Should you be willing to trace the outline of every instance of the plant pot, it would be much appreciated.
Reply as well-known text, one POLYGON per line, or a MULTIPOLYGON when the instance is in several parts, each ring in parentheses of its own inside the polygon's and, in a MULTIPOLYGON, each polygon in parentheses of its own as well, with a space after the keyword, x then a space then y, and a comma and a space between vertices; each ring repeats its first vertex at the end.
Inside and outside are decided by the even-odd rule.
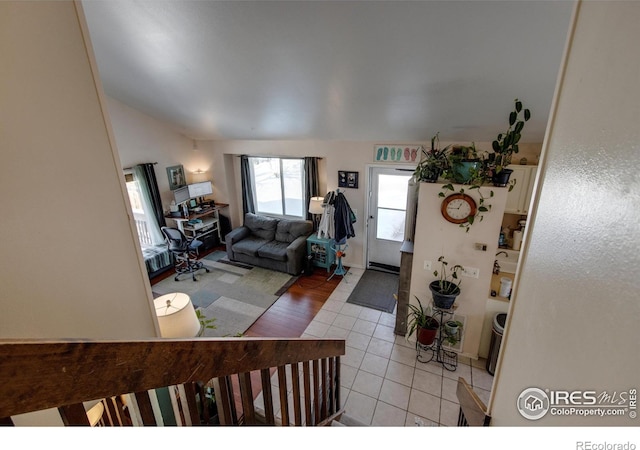
POLYGON ((454 180, 457 183, 463 184, 470 181, 472 177, 472 170, 478 171, 481 167, 481 161, 462 161, 454 163, 452 169, 454 180))
POLYGON ((420 181, 428 182, 429 183, 436 183, 440 175, 441 171, 437 170, 435 171, 429 171, 423 174, 423 176, 420 181))
POLYGON ((459 325, 453 321, 449 321, 445 323, 445 333, 449 336, 457 337, 459 330, 459 325))
POLYGON ((510 176, 513 171, 512 169, 503 168, 500 172, 493 175, 492 177, 492 181, 495 187, 504 187, 508 184, 510 176))
MULTIPOLYGON (((440 283, 437 279, 429 284, 429 289, 431 290, 434 303, 437 308, 444 309, 450 309, 453 305, 457 297, 460 293, 459 287, 455 286, 455 290, 452 290, 453 293, 449 294, 445 294, 441 293, 440 288, 440 283)), ((453 284, 446 280, 444 283, 445 288, 453 284)))
POLYGON ((431 345, 434 341, 437 334, 438 330, 437 328, 433 329, 429 329, 420 327, 418 327, 417 332, 417 341, 422 345, 427 345, 425 346, 431 345))

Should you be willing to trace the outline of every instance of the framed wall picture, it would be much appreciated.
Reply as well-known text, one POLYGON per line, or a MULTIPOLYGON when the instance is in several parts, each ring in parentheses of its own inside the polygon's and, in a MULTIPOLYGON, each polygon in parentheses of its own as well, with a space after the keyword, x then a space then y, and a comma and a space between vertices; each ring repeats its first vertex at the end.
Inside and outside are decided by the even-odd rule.
POLYGON ((186 186, 186 180, 183 167, 182 165, 173 166, 167 167, 167 173, 169 184, 170 190, 175 190, 182 187, 186 186))
POLYGON ((420 154, 421 146, 411 145, 394 145, 384 144, 382 145, 375 145, 373 157, 374 161, 380 163, 418 163, 420 159, 420 154))
POLYGON ((358 172, 338 171, 338 187, 358 188, 358 172))

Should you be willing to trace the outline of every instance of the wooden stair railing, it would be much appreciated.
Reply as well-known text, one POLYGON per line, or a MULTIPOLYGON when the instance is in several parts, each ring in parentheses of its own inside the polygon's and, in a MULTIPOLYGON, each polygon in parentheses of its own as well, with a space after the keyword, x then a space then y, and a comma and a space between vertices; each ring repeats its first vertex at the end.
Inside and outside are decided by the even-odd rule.
POLYGON ((0 425, 12 425, 11 416, 57 407, 64 425, 89 425, 83 402, 102 398, 105 408, 103 423, 113 426, 141 425, 155 426, 163 423, 157 395, 169 393, 175 421, 181 425, 206 425, 209 419, 205 400, 208 387, 213 389, 220 425, 321 425, 327 418, 340 412, 340 356, 345 354, 345 341, 330 339, 199 338, 194 340, 182 339, 164 339, 125 341, 56 341, 20 340, 0 341, 0 425), (277 374, 277 387, 272 387, 274 375, 277 374))

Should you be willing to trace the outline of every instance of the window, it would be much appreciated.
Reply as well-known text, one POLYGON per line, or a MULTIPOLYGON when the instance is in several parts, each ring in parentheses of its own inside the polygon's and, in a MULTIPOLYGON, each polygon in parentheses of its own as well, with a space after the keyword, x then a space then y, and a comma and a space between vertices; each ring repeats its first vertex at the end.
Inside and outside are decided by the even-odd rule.
POLYGON ((148 218, 144 210, 142 194, 139 183, 134 177, 132 173, 125 173, 125 178, 127 190, 130 201, 133 214, 140 243, 143 248, 153 245, 152 239, 148 224, 148 218))
POLYGON ((261 214, 304 218, 306 210, 304 206, 304 159, 294 158, 249 157, 251 176, 255 201, 256 213, 261 214))

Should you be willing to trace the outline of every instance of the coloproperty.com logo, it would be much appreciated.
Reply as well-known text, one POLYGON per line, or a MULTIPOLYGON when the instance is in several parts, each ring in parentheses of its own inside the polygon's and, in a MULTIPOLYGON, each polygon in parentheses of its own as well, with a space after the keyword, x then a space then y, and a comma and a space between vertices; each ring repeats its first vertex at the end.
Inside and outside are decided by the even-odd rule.
POLYGON ((538 420, 549 414, 553 416, 594 416, 598 417, 625 416, 632 420, 637 418, 637 389, 633 388, 623 391, 573 390, 575 391, 542 389, 535 387, 530 387, 522 391, 517 400, 517 409, 522 416, 529 420, 538 420))

